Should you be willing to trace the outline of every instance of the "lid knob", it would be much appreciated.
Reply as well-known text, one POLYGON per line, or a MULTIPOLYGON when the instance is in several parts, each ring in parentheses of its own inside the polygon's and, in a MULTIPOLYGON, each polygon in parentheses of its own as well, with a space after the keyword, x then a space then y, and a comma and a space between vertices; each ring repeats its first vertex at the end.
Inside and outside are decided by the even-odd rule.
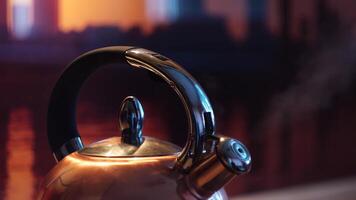
POLYGON ((143 142, 142 131, 143 125, 144 113, 143 108, 140 102, 137 98, 132 96, 127 96, 123 101, 121 105, 121 108, 119 116, 119 124, 122 134, 121 141, 124 143, 136 146, 140 146, 143 142))

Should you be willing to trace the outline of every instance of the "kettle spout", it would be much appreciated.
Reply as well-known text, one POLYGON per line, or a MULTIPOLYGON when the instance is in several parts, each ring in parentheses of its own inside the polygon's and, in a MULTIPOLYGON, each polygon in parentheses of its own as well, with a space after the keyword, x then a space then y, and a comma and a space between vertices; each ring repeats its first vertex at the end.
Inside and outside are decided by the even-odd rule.
POLYGON ((194 166, 186 177, 185 180, 187 186, 192 194, 198 198, 206 198, 210 196, 220 189, 225 185, 231 181, 236 176, 244 174, 250 171, 251 165, 251 158, 250 154, 247 149, 240 141, 233 139, 225 137, 217 137, 217 143, 215 148, 215 152, 204 159, 194 166))

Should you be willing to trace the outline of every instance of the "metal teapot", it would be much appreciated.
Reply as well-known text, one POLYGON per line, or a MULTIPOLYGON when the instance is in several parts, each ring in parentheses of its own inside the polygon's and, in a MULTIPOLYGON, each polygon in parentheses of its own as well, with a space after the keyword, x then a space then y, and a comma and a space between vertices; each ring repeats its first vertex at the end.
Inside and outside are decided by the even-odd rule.
POLYGON ((64 72, 54 87, 50 100, 47 119, 47 127, 49 143, 55 158, 58 163, 49 173, 42 184, 38 199, 163 199, 228 199, 223 187, 236 176, 246 173, 251 169, 251 157, 245 146, 237 140, 226 137, 215 135, 215 128, 214 113, 207 97, 202 88, 193 77, 175 62, 157 53, 140 48, 121 46, 103 48, 88 52, 74 60, 64 72), (76 98, 82 85, 88 76, 98 68, 104 65, 118 62, 125 63, 131 66, 148 70, 168 83, 178 95, 184 106, 188 120, 188 141, 183 149, 171 143, 142 135, 142 131, 144 114, 142 106, 137 98, 130 96, 123 101, 119 117, 119 122, 122 133, 121 137, 113 137, 88 145, 84 146, 82 142, 76 126, 75 119, 76 98))

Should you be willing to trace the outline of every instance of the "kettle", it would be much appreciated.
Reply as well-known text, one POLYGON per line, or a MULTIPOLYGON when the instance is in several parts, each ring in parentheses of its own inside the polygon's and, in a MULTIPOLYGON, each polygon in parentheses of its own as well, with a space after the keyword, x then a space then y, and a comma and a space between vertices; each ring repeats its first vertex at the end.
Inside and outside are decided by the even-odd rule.
POLYGON ((45 178, 41 186, 38 199, 165 199, 229 199, 223 187, 235 177, 249 172, 251 165, 251 157, 245 146, 237 140, 215 134, 215 123, 213 110, 207 96, 196 80, 186 71, 173 61, 157 53, 141 48, 122 46, 112 46, 98 49, 85 53, 73 61, 63 73, 57 82, 52 92, 50 99, 47 118, 47 133, 50 146, 57 163, 45 178), (186 144, 183 149, 171 143, 143 135, 142 131, 144 115, 143 107, 137 97, 129 96, 123 100, 119 116, 119 123, 121 131, 121 137, 113 137, 84 146, 82 142, 76 126, 76 99, 82 85, 89 75, 101 66, 114 63, 126 63, 130 66, 147 70, 161 78, 174 90, 183 103, 188 121, 188 135, 186 144))

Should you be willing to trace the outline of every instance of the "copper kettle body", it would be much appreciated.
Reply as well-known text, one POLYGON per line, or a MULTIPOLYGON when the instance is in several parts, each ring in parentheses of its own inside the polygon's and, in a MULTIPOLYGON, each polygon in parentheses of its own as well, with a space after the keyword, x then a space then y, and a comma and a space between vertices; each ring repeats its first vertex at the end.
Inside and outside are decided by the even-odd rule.
POLYGON ((55 85, 50 100, 47 119, 47 130, 49 143, 55 158, 58 163, 47 175, 42 185, 38 199, 220 199, 228 199, 223 187, 235 177, 248 172, 251 166, 251 157, 245 146, 237 140, 215 134, 215 126, 214 113, 207 96, 196 80, 180 66, 171 60, 157 53, 140 48, 121 46, 116 46, 94 50, 80 56, 69 65, 55 85), (81 86, 89 75, 103 65, 119 62, 141 69, 145 69, 160 77, 172 87, 184 105, 188 121, 188 141, 183 149, 171 143, 146 136, 142 132, 144 113, 142 105, 136 97, 129 96, 123 100, 119 117, 120 128, 122 133, 121 137, 113 137, 84 146, 82 142, 75 123, 75 117, 76 99, 81 86))

